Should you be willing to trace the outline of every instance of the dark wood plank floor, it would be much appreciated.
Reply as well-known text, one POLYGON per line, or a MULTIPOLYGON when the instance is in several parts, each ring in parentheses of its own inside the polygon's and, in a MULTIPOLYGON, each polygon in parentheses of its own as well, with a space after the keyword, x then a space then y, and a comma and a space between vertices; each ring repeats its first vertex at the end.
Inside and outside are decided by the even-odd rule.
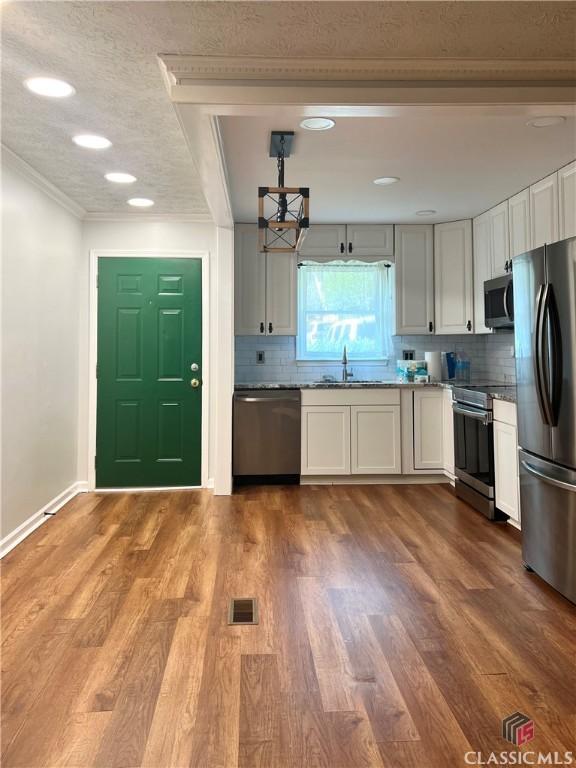
POLYGON ((2 561, 2 763, 4 767, 200 768, 357 768, 447 768, 464 765, 464 752, 511 749, 500 737, 500 719, 518 709, 535 719, 536 737, 529 748, 562 752, 576 747, 576 609, 522 567, 518 537, 504 526, 491 524, 455 498, 446 486, 391 486, 248 488, 231 498, 216 498, 206 491, 79 496, 2 561), (226 607, 231 596, 257 596, 262 614, 258 626, 228 627, 226 607))

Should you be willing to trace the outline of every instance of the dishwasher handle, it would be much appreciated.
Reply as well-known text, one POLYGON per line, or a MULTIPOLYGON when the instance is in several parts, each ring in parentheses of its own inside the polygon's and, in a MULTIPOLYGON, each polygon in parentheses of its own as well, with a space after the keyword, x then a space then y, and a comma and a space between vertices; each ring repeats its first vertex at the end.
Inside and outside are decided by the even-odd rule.
POLYGON ((269 403, 290 402, 292 403, 301 401, 299 393, 297 395, 289 396, 268 397, 246 396, 234 396, 235 401, 239 402, 254 403, 269 403))

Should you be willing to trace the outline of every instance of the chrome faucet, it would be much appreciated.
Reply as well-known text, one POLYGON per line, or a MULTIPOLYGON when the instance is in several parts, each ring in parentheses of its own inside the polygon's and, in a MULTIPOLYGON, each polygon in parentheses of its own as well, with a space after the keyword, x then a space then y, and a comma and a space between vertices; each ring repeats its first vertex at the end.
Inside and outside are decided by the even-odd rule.
POLYGON ((342 372, 342 381, 347 382, 349 378, 353 377, 354 374, 348 370, 348 362, 346 345, 345 344, 343 349, 342 364, 343 367, 342 372))

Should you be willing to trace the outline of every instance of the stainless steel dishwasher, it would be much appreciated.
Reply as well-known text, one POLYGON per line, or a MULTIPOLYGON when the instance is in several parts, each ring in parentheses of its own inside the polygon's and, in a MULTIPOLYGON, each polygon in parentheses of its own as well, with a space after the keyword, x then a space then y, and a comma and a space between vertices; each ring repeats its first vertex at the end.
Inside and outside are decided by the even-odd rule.
POLYGON ((270 390, 242 390, 234 393, 233 423, 233 474, 235 478, 257 477, 270 479, 281 476, 283 480, 299 481, 300 471, 301 439, 301 395, 299 389, 272 389, 270 390))

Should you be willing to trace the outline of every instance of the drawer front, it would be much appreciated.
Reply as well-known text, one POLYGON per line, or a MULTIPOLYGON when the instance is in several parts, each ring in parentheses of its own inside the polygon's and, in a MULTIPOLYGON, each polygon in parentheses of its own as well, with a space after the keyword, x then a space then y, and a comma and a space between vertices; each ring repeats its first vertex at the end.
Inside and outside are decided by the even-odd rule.
POLYGON ((303 389, 301 393, 303 406, 312 405, 318 406, 339 405, 400 405, 400 390, 396 388, 370 389, 338 389, 303 389))
POLYGON ((517 425, 517 419, 516 404, 510 402, 498 400, 493 400, 493 416, 494 420, 516 427, 517 425))

